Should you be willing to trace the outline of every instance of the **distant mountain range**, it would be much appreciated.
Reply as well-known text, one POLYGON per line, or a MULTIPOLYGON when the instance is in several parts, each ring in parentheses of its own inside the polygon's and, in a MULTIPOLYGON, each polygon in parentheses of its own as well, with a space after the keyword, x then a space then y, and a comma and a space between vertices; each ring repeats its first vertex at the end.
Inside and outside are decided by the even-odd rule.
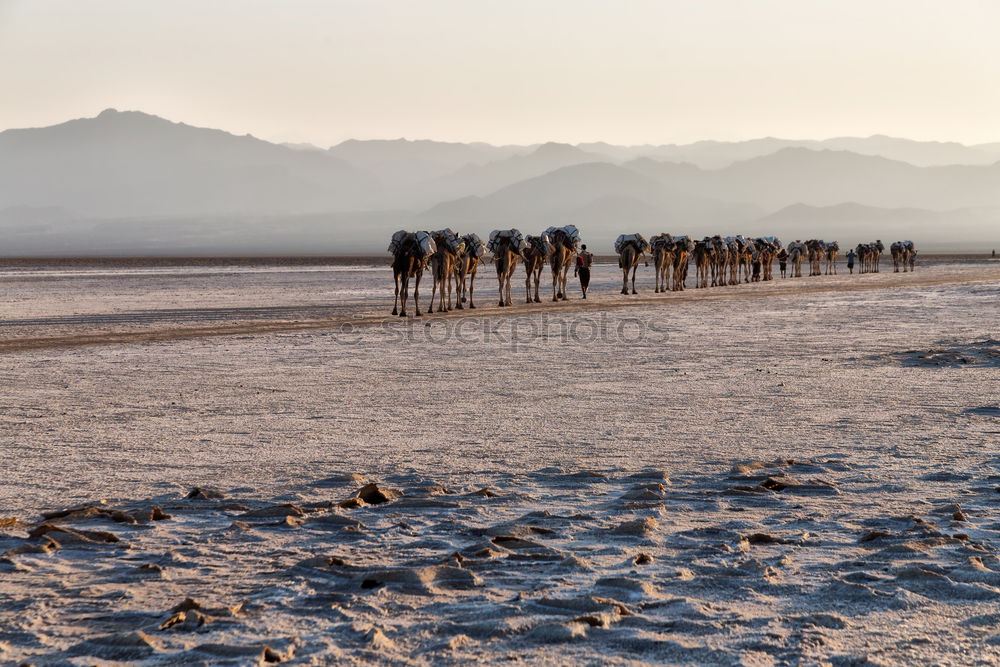
POLYGON ((0 131, 0 254, 201 253, 363 253, 384 251, 387 235, 397 228, 451 228, 487 234, 493 228, 519 227, 528 232, 553 224, 577 223, 589 243, 602 252, 620 232, 737 233, 836 238, 849 245, 874 236, 910 238, 926 247, 963 249, 1000 244, 1000 144, 967 145, 878 137, 800 141, 767 138, 743 142, 699 142, 687 145, 619 146, 603 143, 502 146, 424 141, 346 141, 327 150, 308 144, 283 145, 174 122, 140 112, 107 110, 96 116, 50 127, 0 131))
POLYGON ((86 216, 207 215, 223 213, 247 213, 308 212, 359 208, 377 204, 377 183, 370 175, 327 152, 293 150, 248 136, 237 136, 218 130, 197 128, 142 113, 107 110, 96 117, 38 129, 8 130, 0 134, 0 206, 60 206, 86 216))

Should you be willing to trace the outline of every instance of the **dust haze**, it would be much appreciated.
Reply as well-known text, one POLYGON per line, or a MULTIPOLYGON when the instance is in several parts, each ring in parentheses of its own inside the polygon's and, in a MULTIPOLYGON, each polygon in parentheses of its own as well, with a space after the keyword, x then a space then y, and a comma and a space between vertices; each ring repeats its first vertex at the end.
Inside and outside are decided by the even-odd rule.
POLYGON ((576 224, 598 252, 610 252, 612 240, 623 230, 646 233, 775 235, 783 239, 818 237, 851 245, 876 233, 886 238, 909 238, 931 251, 982 251, 1000 243, 1000 143, 971 145, 916 141, 880 136, 795 141, 770 138, 749 141, 627 146, 603 143, 514 145, 400 140, 348 140, 330 147, 296 144, 284 145, 173 121, 143 112, 108 109, 97 115, 42 128, 14 129, 0 133, 0 221, 5 255, 97 255, 372 254, 384 252, 387 236, 396 230, 449 228, 486 235, 491 229, 517 227, 531 233, 551 225, 576 224))

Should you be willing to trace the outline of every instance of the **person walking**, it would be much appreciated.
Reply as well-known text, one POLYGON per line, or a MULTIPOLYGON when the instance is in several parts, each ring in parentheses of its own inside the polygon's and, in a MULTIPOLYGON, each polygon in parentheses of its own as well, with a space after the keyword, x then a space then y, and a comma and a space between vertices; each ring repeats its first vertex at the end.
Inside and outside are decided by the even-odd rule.
POLYGON ((589 287, 593 255, 587 249, 586 243, 581 248, 576 258, 574 270, 574 277, 579 276, 583 299, 587 299, 587 292, 589 287))
POLYGON ((852 249, 848 251, 846 256, 847 260, 847 266, 851 274, 853 274, 853 269, 855 261, 856 255, 855 251, 852 249))
POLYGON ((787 277, 786 273, 788 254, 787 250, 785 248, 781 248, 777 255, 781 277, 786 278, 787 277))

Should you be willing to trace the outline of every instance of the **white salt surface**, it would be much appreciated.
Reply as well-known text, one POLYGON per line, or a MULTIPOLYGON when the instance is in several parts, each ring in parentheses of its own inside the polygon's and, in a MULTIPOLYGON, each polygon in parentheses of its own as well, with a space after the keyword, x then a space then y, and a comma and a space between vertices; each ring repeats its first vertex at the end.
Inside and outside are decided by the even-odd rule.
POLYGON ((0 334, 5 340, 168 328, 192 323, 362 316, 365 326, 16 351, 0 354, 0 437, 4 466, 0 493, 0 662, 248 663, 265 659, 314 664, 355 659, 405 663, 516 659, 539 663, 820 664, 994 664, 1000 657, 1000 458, 997 447, 1000 430, 1000 270, 989 265, 941 266, 911 274, 822 277, 630 298, 615 293, 616 269, 600 266, 593 301, 497 308, 490 266, 481 273, 479 309, 469 317, 373 320, 386 312, 386 270, 205 271, 200 269, 5 276, 0 298, 0 334), (369 480, 403 494, 377 506, 336 507, 369 480), (102 501, 95 510, 42 523, 40 512, 102 501), (225 498, 184 498, 194 486, 219 490, 225 498), (155 505, 171 518, 148 521, 155 505), (131 519, 109 509, 140 510, 131 519))

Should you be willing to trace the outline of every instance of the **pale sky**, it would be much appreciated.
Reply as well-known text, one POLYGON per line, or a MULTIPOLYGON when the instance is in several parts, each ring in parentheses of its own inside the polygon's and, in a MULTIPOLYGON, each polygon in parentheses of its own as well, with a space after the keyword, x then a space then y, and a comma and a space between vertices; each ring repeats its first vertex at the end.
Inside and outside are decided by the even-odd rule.
POLYGON ((326 147, 347 138, 409 138, 510 143, 606 141, 625 144, 747 139, 762 136, 813 138, 881 133, 927 140, 1000 141, 1000 5, 999 0, 480 0, 287 0, 267 2, 256 0, 0 0, 0 128, 39 126, 96 114, 106 107, 141 110, 175 120, 278 141, 307 141, 326 147))

